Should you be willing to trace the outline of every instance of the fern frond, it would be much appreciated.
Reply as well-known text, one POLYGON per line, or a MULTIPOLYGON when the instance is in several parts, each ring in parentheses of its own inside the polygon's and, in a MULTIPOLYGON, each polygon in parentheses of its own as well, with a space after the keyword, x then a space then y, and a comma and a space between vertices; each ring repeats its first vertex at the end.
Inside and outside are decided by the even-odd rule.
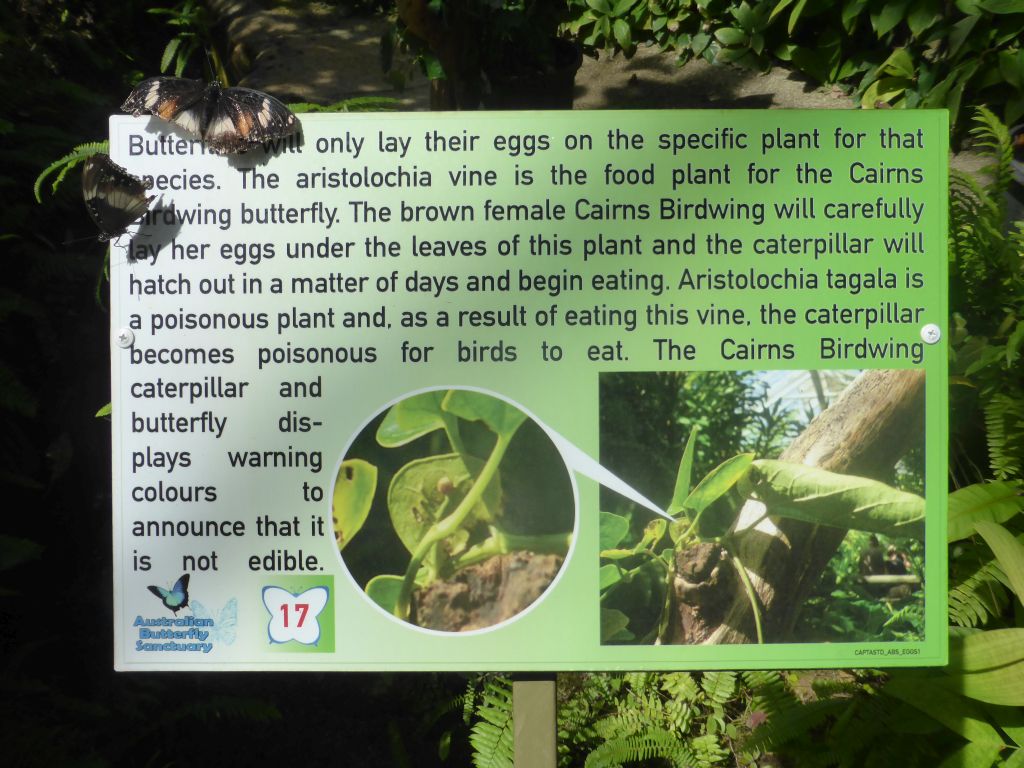
POLYGON ((992 176, 992 186, 1000 196, 1009 186, 1013 178, 1012 159, 1013 161, 1012 145, 1008 128, 986 107, 980 106, 975 111, 973 118, 975 125, 969 132, 974 139, 975 148, 993 159, 992 165, 984 167, 983 172, 992 176))
POLYGON ((952 563, 951 577, 948 595, 948 612, 950 620, 956 625, 964 627, 976 627, 984 624, 992 617, 1001 615, 1010 602, 1005 585, 1006 577, 998 563, 992 558, 981 560, 979 556, 980 549, 959 555, 952 563))
POLYGON ((669 673, 662 676, 661 685, 663 691, 675 698, 687 701, 695 701, 699 694, 698 686, 691 673, 681 672, 679 673, 669 673))
POLYGON ((994 477, 1001 480, 1024 476, 1024 396, 1020 395, 1015 398, 1002 393, 994 395, 984 406, 985 421, 990 465, 994 477))
POLYGON ((479 702, 474 709, 474 716, 478 719, 471 729, 469 740, 473 751, 473 764, 478 768, 512 768, 514 758, 512 684, 508 678, 497 676, 485 678, 479 697, 479 702))
POLYGON ((910 603, 893 612, 883 625, 884 628, 906 624, 912 626, 922 626, 924 621, 924 606, 920 603, 910 603))
POLYGON ((106 140, 100 142, 91 142, 78 145, 69 153, 55 161, 45 168, 36 179, 33 186, 33 192, 37 202, 41 204, 41 187, 46 178, 55 172, 59 172, 51 185, 51 193, 55 192, 66 175, 68 171, 81 163, 91 155, 109 152, 109 144, 106 140))
POLYGON ((599 746, 586 757, 585 768, 619 768, 627 763, 660 759, 669 761, 671 765, 681 768, 692 768, 701 764, 696 755, 689 749, 685 743, 669 732, 662 729, 652 729, 643 733, 612 739, 599 746))
POLYGON ((631 693, 624 706, 615 713, 593 724, 598 737, 609 740, 637 734, 653 728, 662 728, 665 720, 660 699, 657 695, 646 693, 641 694, 631 693))
POLYGON ((746 751, 758 750, 769 751, 808 733, 822 724, 828 717, 838 715, 848 706, 848 702, 841 699, 824 699, 786 708, 777 712, 754 730, 744 742, 742 747, 746 751))
POLYGON ((750 671, 742 673, 743 680, 751 690, 753 697, 750 708, 761 713, 768 718, 788 709, 799 705, 799 701, 781 673, 773 671, 750 671))
POLYGON ((468 726, 471 722, 476 699, 476 688, 477 678, 470 678, 467 682, 465 691, 462 697, 463 720, 468 726))
POLYGON ((736 672, 705 672, 701 679, 701 686, 710 700, 719 704, 725 704, 734 693, 736 684, 736 672))

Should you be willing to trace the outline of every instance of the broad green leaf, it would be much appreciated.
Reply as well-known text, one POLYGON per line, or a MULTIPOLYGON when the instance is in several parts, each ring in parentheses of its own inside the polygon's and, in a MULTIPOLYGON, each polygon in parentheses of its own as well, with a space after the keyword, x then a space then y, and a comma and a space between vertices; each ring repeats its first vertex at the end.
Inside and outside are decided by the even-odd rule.
POLYGON ((96 413, 94 417, 97 418, 108 416, 112 414, 112 403, 108 403, 100 408, 96 413))
POLYGON ((611 15, 617 17, 623 17, 627 15, 634 6, 640 4, 637 0, 618 0, 611 9, 611 15))
POLYGON ((696 424, 691 430, 679 464, 672 499, 666 512, 673 516, 677 516, 682 512, 686 499, 690 492, 695 443, 699 428, 696 424))
POLYGON ((732 27, 723 27, 715 30, 714 35, 723 45, 732 46, 742 45, 748 42, 748 36, 743 30, 732 27))
POLYGON ((892 103, 905 93, 908 88, 913 84, 911 80, 903 77, 882 77, 872 83, 865 91, 861 98, 861 107, 869 109, 874 108, 877 102, 892 103))
POLYGON ((1009 707, 993 705, 989 705, 985 708, 994 724, 999 728, 1009 737, 1011 741, 1019 747, 1024 745, 1024 708, 1018 707, 1009 707))
POLYGON ((1024 661, 1024 628, 1006 628, 951 635, 950 640, 950 657, 947 669, 950 673, 970 673, 1000 668, 1019 663, 1024 661))
POLYGON ((744 453, 733 457, 723 462, 706 475, 697 486, 687 497, 684 503, 685 509, 691 513, 691 519, 725 494, 742 478, 746 476, 753 462, 754 453, 744 453))
POLYGON ((632 45, 632 38, 630 25, 626 20, 619 18, 614 21, 613 26, 613 31, 614 37, 619 46, 624 49, 629 49, 632 45))
POLYGON ((401 589, 403 580, 401 576, 383 574, 376 576, 369 581, 365 588, 366 594, 378 605, 390 614, 394 614, 395 609, 401 589))
POLYGON ((468 421, 481 421, 496 434, 509 439, 526 419, 526 414, 514 406, 501 399, 483 393, 458 389, 449 391, 442 403, 443 410, 468 421))
POLYGON ((376 466, 360 459, 350 459, 342 462, 335 483, 332 501, 332 521, 335 537, 339 550, 343 550, 365 523, 371 508, 376 489, 378 472, 376 466))
POLYGON ((986 703, 1007 706, 1024 706, 1024 661, 987 670, 953 675, 937 679, 938 684, 965 697, 986 703))
POLYGON ((987 520, 996 523, 1005 522, 1024 510, 1024 491, 1019 483, 996 481, 989 483, 980 483, 967 486, 951 493, 948 500, 948 523, 947 540, 951 542, 968 538, 975 532, 975 522, 987 520))
POLYGON ((1001 51, 998 55, 999 68, 1005 80, 1017 89, 1024 89, 1024 49, 1020 49, 1015 51, 1007 50, 1001 51))
MULTIPOLYGON (((414 553, 417 545, 434 524, 455 510, 472 485, 483 464, 479 459, 468 457, 469 467, 459 454, 447 454, 415 460, 402 467, 393 477, 388 490, 388 508, 395 532, 410 553, 414 553)), ((496 475, 462 527, 468 530, 477 521, 491 521, 500 514, 501 487, 500 477, 496 475)))
POLYGON ((773 8, 769 16, 769 23, 775 19, 779 15, 794 1, 792 0, 781 0, 773 8))
POLYGON ((625 518, 613 513, 601 512, 599 517, 600 523, 600 550, 608 550, 617 547, 627 535, 629 531, 629 521, 625 518))
POLYGON ((163 53, 160 64, 160 71, 165 73, 169 69, 176 53, 183 40, 181 37, 175 37, 168 42, 163 53))
POLYGON ((414 395, 401 401, 390 408, 377 430, 376 439, 380 445, 390 448, 402 446, 426 434, 445 427, 441 404, 447 393, 445 390, 435 390, 414 395))
POLYGON ((1002 765, 1002 768, 1024 768, 1024 749, 1018 748, 1007 755, 1002 765))
POLYGON ((750 474, 752 489, 767 506, 769 514, 830 526, 920 539, 924 537, 925 501, 922 497, 895 489, 883 483, 865 478, 838 474, 800 464, 771 460, 753 461, 750 474))
POLYGON ((848 34, 852 33, 856 26, 859 17, 868 4, 869 0, 846 0, 842 9, 841 18, 843 27, 848 34))
POLYGON ((977 521, 974 528, 985 540, 995 555, 1018 599, 1024 602, 1024 546, 1004 527, 996 523, 985 521, 977 521))
POLYGON ((629 623, 629 617, 620 611, 613 609, 606 609, 602 608, 600 613, 601 627, 601 642, 607 642, 613 639, 617 635, 625 630, 629 623))
POLYGON ((978 4, 979 7, 988 12, 999 15, 1024 13, 1024 7, 1022 7, 1021 0, 981 0, 978 4))
POLYGON ((790 15, 787 28, 788 32, 791 36, 795 28, 803 11, 807 4, 808 0, 797 0, 796 4, 793 9, 790 15))
POLYGON ((907 16, 907 24, 913 36, 917 38, 943 18, 943 0, 916 0, 911 7, 907 16))
POLYGON ((700 537, 712 537, 724 534, 732 525, 738 510, 724 502, 720 504, 714 504, 724 496, 742 479, 746 477, 753 460, 754 453, 744 453, 728 459, 705 476, 684 502, 684 507, 689 520, 696 523, 697 532, 700 537))
POLYGON ((756 18, 750 5, 745 0, 736 7, 730 8, 730 12, 736 20, 740 27, 749 32, 755 23, 756 18))
POLYGON ((870 21, 877 37, 881 38, 895 27, 904 17, 910 0, 890 0, 877 5, 870 15, 870 21))
POLYGON ((896 48, 880 67, 880 70, 892 75, 907 78, 913 78, 915 73, 915 68, 913 60, 906 48, 896 48))
POLYGON ((721 48, 717 53, 715 59, 716 63, 725 63, 736 64, 742 66, 754 66, 756 63, 756 59, 749 49, 745 47, 743 48, 721 48))
POLYGON ((882 690, 886 694, 897 698, 924 712, 969 741, 978 743, 1001 744, 1002 740, 997 731, 988 722, 983 711, 979 705, 936 684, 935 679, 921 676, 917 674, 895 674, 882 690))
POLYGON ((599 569, 599 588, 602 592, 617 583, 622 579, 622 570, 613 564, 606 564, 599 569))
POLYGON ((969 15, 959 21, 951 28, 947 38, 949 47, 949 57, 955 57, 960 48, 969 37, 971 32, 981 17, 977 15, 969 15))
POLYGON ((964 768, 968 766, 992 766, 996 761, 1002 748, 1001 745, 985 742, 981 743, 975 742, 967 742, 958 749, 948 755, 936 768, 964 768))

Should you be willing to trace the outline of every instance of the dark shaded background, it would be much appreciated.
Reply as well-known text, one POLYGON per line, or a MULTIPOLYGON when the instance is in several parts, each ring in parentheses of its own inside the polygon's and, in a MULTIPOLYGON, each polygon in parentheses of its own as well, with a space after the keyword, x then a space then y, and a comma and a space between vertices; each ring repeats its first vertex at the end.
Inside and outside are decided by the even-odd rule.
MULTIPOLYGON (((109 400, 108 286, 105 274, 105 245, 98 242, 81 200, 77 167, 55 194, 44 184, 41 205, 33 199, 32 184, 41 170, 80 143, 106 139, 108 121, 138 78, 159 73, 160 55, 171 33, 163 18, 146 13, 154 3, 4 0, 0 1, 0 239, 5 275, 0 287, 0 480, 5 498, 0 527, 0 761, 7 766, 133 766, 270 764, 429 766, 440 763, 438 744, 447 727, 463 728, 457 697, 467 685, 464 676, 416 674, 176 673, 113 673, 110 422, 93 414, 109 400)), ((468 765, 466 738, 456 737, 447 765, 468 765)))

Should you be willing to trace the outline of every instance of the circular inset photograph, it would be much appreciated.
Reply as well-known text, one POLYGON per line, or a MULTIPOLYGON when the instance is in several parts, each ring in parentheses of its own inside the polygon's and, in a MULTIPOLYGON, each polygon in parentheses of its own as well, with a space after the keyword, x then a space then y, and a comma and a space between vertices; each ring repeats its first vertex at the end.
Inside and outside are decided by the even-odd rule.
POLYGON ((417 393, 398 401, 370 420, 353 440, 338 468, 331 497, 331 529, 345 568, 371 601, 395 618, 429 630, 457 633, 486 629, 512 619, 533 605, 555 581, 569 552, 576 521, 575 493, 570 475, 560 453, 543 428, 517 406, 493 394, 471 389, 438 389, 417 393))

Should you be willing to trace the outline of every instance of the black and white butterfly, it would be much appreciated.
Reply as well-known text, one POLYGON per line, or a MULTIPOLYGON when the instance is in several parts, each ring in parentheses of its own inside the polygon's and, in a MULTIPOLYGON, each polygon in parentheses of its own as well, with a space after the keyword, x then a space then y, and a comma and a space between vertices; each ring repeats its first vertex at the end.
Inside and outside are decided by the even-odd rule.
POLYGON ((142 81, 128 96, 121 108, 134 116, 151 114, 168 121, 203 140, 204 144, 217 154, 231 154, 245 152, 264 142, 286 136, 299 130, 301 126, 296 116, 279 100, 261 91, 239 87, 223 88, 219 82, 205 83, 201 80, 167 77, 154 77, 142 81))
POLYGON ((126 232, 127 228, 146 213, 156 195, 146 195, 146 191, 152 187, 152 181, 145 181, 131 174, 124 168, 113 162, 108 155, 100 153, 87 157, 82 174, 82 186, 83 196, 87 209, 100 231, 99 240, 103 241, 114 240, 126 232))

